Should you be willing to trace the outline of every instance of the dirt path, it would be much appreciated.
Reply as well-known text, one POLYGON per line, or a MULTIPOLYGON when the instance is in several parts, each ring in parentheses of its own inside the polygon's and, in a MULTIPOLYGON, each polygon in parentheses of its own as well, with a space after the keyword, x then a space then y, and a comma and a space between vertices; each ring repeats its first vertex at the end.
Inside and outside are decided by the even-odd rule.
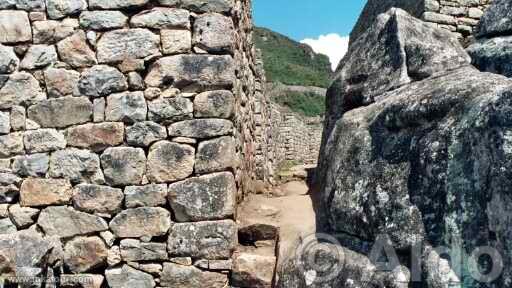
POLYGON ((257 224, 269 224, 280 228, 279 255, 278 260, 280 264, 287 256, 293 254, 298 241, 316 232, 316 219, 312 200, 308 192, 308 188, 305 182, 294 181, 296 182, 290 182, 279 187, 281 197, 270 198, 263 195, 251 195, 242 205, 239 210, 238 220, 239 218, 242 226, 257 224))

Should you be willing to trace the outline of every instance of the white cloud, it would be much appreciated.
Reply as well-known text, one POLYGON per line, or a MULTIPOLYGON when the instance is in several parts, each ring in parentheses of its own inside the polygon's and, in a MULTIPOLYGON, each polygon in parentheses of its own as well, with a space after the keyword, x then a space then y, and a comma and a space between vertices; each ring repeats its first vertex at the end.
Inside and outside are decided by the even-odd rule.
POLYGON ((318 39, 314 39, 308 38, 299 42, 310 45, 315 52, 323 54, 328 56, 330 60, 333 70, 335 70, 340 61, 346 53, 348 49, 349 36, 341 36, 335 33, 331 33, 326 35, 319 35, 318 39))

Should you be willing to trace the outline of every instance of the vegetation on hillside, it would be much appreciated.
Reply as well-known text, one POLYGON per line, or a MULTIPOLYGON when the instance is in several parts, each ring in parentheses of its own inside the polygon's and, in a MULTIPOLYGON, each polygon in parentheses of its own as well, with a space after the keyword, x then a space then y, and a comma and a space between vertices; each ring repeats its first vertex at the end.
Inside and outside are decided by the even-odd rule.
POLYGON ((320 116, 325 114, 325 96, 313 93, 309 93, 293 92, 288 91, 276 96, 274 96, 272 100, 276 103, 290 108, 291 110, 304 116, 311 117, 320 116))
POLYGON ((262 52, 265 71, 266 71, 267 81, 272 82, 279 82, 289 85, 312 86, 322 87, 326 88, 329 84, 332 71, 328 57, 324 55, 314 53, 312 49, 308 46, 297 42, 285 36, 265 28, 255 28, 254 39, 256 45, 262 52))

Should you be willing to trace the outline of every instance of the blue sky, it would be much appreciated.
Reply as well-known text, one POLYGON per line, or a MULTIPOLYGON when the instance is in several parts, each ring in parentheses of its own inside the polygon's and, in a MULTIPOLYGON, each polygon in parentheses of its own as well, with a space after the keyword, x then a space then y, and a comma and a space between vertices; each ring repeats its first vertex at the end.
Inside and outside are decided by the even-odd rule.
POLYGON ((269 28, 275 31, 288 36, 294 40, 309 44, 317 52, 325 54, 329 56, 334 68, 346 51, 346 47, 348 42, 348 36, 367 0, 253 0, 254 21, 256 25, 269 28))
POLYGON ((366 1, 364 0, 253 0, 253 8, 255 21, 256 25, 269 28, 286 35, 298 41, 307 38, 312 38, 331 33, 336 33, 340 35, 348 35, 356 21, 366 1))

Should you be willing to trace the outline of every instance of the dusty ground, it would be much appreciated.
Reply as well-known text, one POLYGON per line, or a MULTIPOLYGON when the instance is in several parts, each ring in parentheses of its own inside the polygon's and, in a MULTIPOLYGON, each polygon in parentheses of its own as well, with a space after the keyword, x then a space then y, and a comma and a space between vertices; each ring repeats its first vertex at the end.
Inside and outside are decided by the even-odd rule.
MULTIPOLYGON (((293 181, 276 188, 282 196, 270 198, 264 195, 251 195, 247 198, 239 209, 239 214, 237 218, 241 219, 239 223, 243 226, 254 224, 267 224, 276 226, 280 228, 280 238, 278 263, 282 263, 285 258, 293 254, 299 240, 304 238, 316 232, 316 219, 312 200, 308 192, 308 187, 305 182, 299 181, 293 181)), ((272 253, 272 251, 262 249, 260 252, 264 254, 272 253)))

